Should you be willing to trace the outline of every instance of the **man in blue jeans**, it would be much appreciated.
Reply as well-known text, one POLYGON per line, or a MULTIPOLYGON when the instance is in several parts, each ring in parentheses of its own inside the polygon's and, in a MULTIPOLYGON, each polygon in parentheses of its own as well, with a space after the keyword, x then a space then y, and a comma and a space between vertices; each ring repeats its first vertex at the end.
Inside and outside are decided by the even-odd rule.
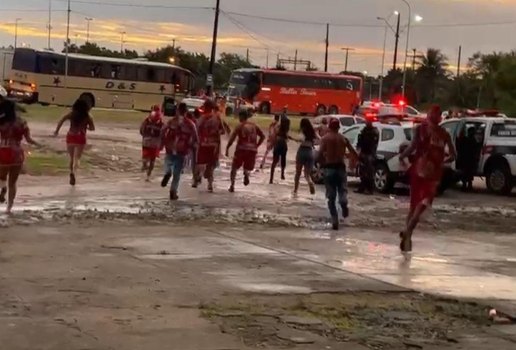
POLYGON ((346 150, 350 151, 352 159, 356 161, 358 157, 357 153, 347 139, 343 135, 339 134, 340 124, 339 120, 335 119, 330 120, 328 133, 321 139, 319 155, 319 161, 324 170, 324 177, 326 189, 326 195, 328 202, 328 206, 332 220, 332 227, 335 231, 339 229, 339 218, 336 203, 337 197, 341 208, 343 217, 347 218, 349 215, 347 196, 347 175, 345 162, 346 150))
POLYGON ((165 174, 161 183, 162 187, 166 187, 172 176, 172 182, 170 192, 170 200, 174 201, 178 199, 178 188, 180 179, 185 162, 185 157, 193 151, 198 143, 198 135, 195 125, 190 119, 186 118, 187 110, 186 104, 180 103, 177 109, 176 116, 169 120, 163 129, 162 134, 162 143, 166 150, 165 165, 165 174))

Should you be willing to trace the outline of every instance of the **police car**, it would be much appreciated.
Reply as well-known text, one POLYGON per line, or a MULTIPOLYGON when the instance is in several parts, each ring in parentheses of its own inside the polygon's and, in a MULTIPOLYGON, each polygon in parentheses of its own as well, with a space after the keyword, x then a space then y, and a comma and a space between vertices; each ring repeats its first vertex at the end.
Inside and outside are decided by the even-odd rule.
MULTIPOLYGON (((382 193, 387 193, 392 190, 397 182, 407 183, 406 169, 399 163, 399 155, 402 150, 409 145, 412 138, 414 126, 414 122, 391 122, 381 123, 372 123, 378 129, 380 138, 377 150, 377 159, 375 166, 374 182, 376 190, 382 193)), ((348 128, 342 133, 356 149, 359 135, 366 124, 357 124, 348 128)), ((312 176, 315 183, 323 183, 323 173, 321 167, 316 162, 312 176)), ((357 167, 351 169, 347 163, 348 176, 359 176, 357 167)))
MULTIPOLYGON (((441 125, 451 136, 455 145, 460 137, 464 137, 470 128, 474 128, 476 132, 481 138, 482 146, 482 150, 477 170, 477 176, 485 177, 487 188, 492 192, 500 194, 510 194, 516 183, 516 120, 497 115, 493 117, 486 115, 480 115, 444 121, 441 125)), ((453 167, 455 170, 455 163, 453 167)))

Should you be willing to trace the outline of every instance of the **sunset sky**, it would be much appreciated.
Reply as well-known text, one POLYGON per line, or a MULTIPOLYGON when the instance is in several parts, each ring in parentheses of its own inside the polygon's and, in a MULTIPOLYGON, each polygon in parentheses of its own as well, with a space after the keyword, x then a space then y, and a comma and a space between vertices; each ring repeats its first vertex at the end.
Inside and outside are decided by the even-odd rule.
MULTIPOLYGON (((293 56, 297 48, 300 58, 312 60, 319 68, 323 68, 325 26, 321 24, 284 22, 245 17, 240 14, 279 18, 302 22, 331 23, 330 50, 330 71, 341 71, 344 66, 344 53, 339 49, 344 46, 356 48, 350 54, 349 69, 376 74, 380 72, 384 27, 377 17, 387 17, 395 10, 401 11, 402 28, 407 22, 407 6, 399 0, 220 0, 222 9, 218 52, 227 51, 245 54, 246 48, 250 48, 250 57, 256 64, 265 65, 268 48, 271 65, 275 64, 277 54, 283 57, 293 56)), ((70 36, 72 42, 84 43, 86 36, 86 17, 95 18, 91 23, 90 40, 114 49, 120 49, 121 32, 126 32, 124 46, 141 52, 171 43, 173 38, 184 49, 208 54, 210 50, 213 20, 215 0, 84 0, 72 1, 71 29, 70 36), (111 4, 135 5, 143 3, 155 7, 117 6, 107 6, 111 4), (178 8, 182 6, 199 8, 178 8)), ((514 49, 516 43, 511 34, 516 31, 516 0, 407 0, 412 4, 413 15, 422 15, 423 21, 412 26, 410 47, 422 52, 429 47, 440 48, 450 59, 452 65, 456 65, 458 46, 462 45, 465 58, 476 52, 506 51, 514 49)), ((14 44, 14 20, 19 17, 18 44, 38 48, 47 47, 48 0, 1 0, 0 5, 0 46, 14 44)), ((60 50, 66 34, 66 0, 52 0, 52 47, 60 50)), ((392 65, 394 35, 389 32, 386 65, 392 65)), ((400 40, 400 62, 404 61, 405 31, 400 40)), ((393 25, 395 16, 390 18, 393 25)))

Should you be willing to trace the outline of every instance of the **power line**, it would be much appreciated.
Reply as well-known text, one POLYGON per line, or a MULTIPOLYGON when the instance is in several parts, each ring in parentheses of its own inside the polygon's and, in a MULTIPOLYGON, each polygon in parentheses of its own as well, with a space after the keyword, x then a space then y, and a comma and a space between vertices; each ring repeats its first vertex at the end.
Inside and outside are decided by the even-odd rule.
MULTIPOLYGON (((237 27, 248 35, 254 40, 258 43, 260 44, 267 49, 270 49, 270 45, 259 39, 258 36, 261 36, 251 30, 239 21, 234 18, 226 13, 225 11, 221 11, 221 13, 237 27)), ((264 38, 268 40, 271 40, 269 39, 262 36, 264 38)))
MULTIPOLYGON (((95 5, 101 6, 120 7, 126 7, 147 8, 151 8, 174 9, 184 9, 191 10, 195 9, 206 10, 214 10, 214 7, 185 6, 162 5, 158 4, 146 4, 124 3, 114 3, 102 1, 97 1, 75 0, 71 0, 72 3, 80 4, 95 5)), ((55 0, 61 2, 65 2, 68 0, 55 0)))

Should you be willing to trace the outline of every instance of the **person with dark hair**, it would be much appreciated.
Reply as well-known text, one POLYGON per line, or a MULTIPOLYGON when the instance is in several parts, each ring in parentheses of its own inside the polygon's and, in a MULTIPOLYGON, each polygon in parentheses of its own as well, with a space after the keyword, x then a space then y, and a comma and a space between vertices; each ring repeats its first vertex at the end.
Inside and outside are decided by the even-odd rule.
POLYGON ((15 103, 7 99, 7 92, 4 88, 0 86, 0 203, 5 203, 7 193, 8 195, 8 201, 6 211, 9 215, 12 210, 17 190, 17 181, 23 167, 25 157, 23 148, 21 147, 21 143, 24 138, 30 144, 37 146, 40 145, 32 139, 29 127, 24 119, 17 117, 15 103))
POLYGON ((197 154, 197 162, 195 178, 192 187, 196 188, 201 181, 201 176, 204 175, 208 182, 208 191, 213 193, 214 172, 219 160, 220 155, 221 137, 225 132, 224 125, 219 115, 215 112, 215 107, 212 101, 207 100, 204 106, 203 105, 204 114, 199 120, 197 125, 199 136, 199 146, 197 154))
POLYGON ((172 180, 170 191, 170 200, 174 201, 178 199, 178 191, 179 183, 186 157, 196 146, 198 142, 198 134, 194 123, 186 117, 187 111, 187 106, 183 103, 179 103, 176 116, 170 119, 166 124, 162 131, 162 144, 166 150, 165 165, 165 173, 161 185, 166 188, 171 176, 172 180))
POLYGON ((407 216, 405 229, 400 234, 400 249, 403 253, 412 251, 412 238, 413 232, 420 220, 421 216, 427 208, 431 206, 436 195, 437 191, 443 172, 443 167, 445 163, 450 162, 456 159, 456 150, 449 134, 440 124, 442 117, 441 109, 438 105, 434 105, 430 110, 425 121, 419 126, 415 130, 414 136, 410 145, 399 156, 400 162, 403 166, 405 163, 405 159, 413 155, 413 163, 409 170, 410 178, 410 208, 407 216), (450 155, 446 156, 446 148, 448 148, 450 155))
POLYGON ((229 190, 232 194, 235 190, 235 183, 237 171, 243 166, 244 172, 244 186, 248 186, 250 182, 250 173, 254 170, 256 159, 258 149, 265 139, 265 136, 263 132, 258 126, 253 123, 248 121, 249 117, 249 113, 246 111, 241 111, 239 114, 240 123, 231 134, 231 135, 226 148, 226 157, 229 157, 229 150, 236 139, 237 143, 231 170, 231 184, 229 190))
POLYGON ((457 168, 460 172, 463 191, 473 191, 473 181, 476 174, 481 154, 482 144, 478 142, 476 137, 477 131, 476 127, 471 127, 466 130, 466 135, 462 135, 457 138, 457 159, 456 164, 457 168))
POLYGON ((328 132, 329 131, 328 124, 328 118, 324 117, 321 121, 321 124, 317 129, 318 136, 321 138, 325 136, 328 132))
POLYGON ((150 181, 150 178, 155 165, 155 160, 159 156, 161 149, 161 132, 164 125, 160 108, 158 105, 152 107, 152 110, 148 117, 143 121, 140 127, 140 133, 142 137, 142 171, 146 171, 147 176, 146 181, 150 181))
POLYGON ((332 227, 335 231, 339 229, 339 224, 338 211, 336 205, 337 197, 341 208, 343 218, 348 218, 349 212, 347 194, 347 175, 345 162, 346 150, 350 152, 352 159, 356 160, 358 156, 352 145, 343 135, 339 134, 340 124, 339 120, 332 118, 329 123, 329 132, 320 140, 319 161, 324 170, 324 178, 326 189, 326 195, 328 202, 328 206, 332 221, 332 227))
POLYGON ((276 136, 276 127, 278 124, 280 119, 280 115, 276 114, 273 121, 269 126, 268 130, 267 143, 267 147, 260 165, 260 169, 263 169, 265 165, 266 160, 269 153, 273 150, 276 136))
POLYGON ((303 172, 309 186, 310 193, 315 195, 315 186, 312 180, 311 174, 314 164, 314 148, 315 144, 319 138, 309 119, 303 118, 300 122, 300 127, 303 137, 302 139, 297 139, 293 137, 289 138, 300 143, 296 157, 296 170, 294 182, 294 194, 297 195, 300 182, 301 173, 303 172))
POLYGON ((70 185, 75 186, 76 182, 76 172, 85 147, 87 142, 87 131, 95 131, 95 126, 93 120, 89 113, 92 107, 86 101, 79 99, 75 101, 72 107, 72 111, 64 116, 59 122, 54 133, 54 137, 58 135, 61 128, 66 121, 70 121, 70 127, 66 137, 67 148, 70 159, 69 165, 70 173, 70 185))
POLYGON ((285 172, 287 159, 286 159, 288 151, 288 143, 290 127, 290 121, 285 114, 280 117, 280 121, 276 127, 275 134, 275 142, 273 150, 273 161, 271 167, 270 180, 270 184, 273 184, 274 178, 275 168, 279 162, 281 166, 281 179, 285 181, 285 172))
POLYGON ((362 130, 358 136, 357 149, 359 152, 359 162, 358 166, 360 178, 360 184, 358 188, 355 192, 363 194, 361 193, 373 194, 375 186, 374 181, 375 164, 378 144, 379 142, 379 131, 373 124, 372 119, 367 118, 365 127, 362 130))

